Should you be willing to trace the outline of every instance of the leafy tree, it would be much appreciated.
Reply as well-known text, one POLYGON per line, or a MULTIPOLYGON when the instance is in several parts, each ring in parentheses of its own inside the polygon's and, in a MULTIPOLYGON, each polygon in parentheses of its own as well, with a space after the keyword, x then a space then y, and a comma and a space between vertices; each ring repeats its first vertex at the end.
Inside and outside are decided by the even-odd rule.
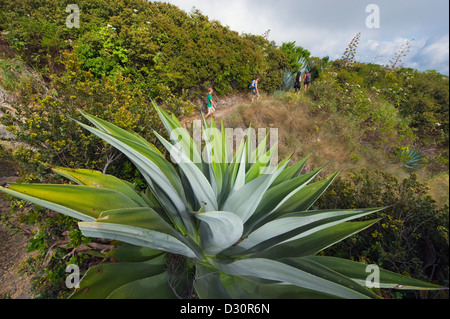
POLYGON ((285 52, 288 58, 288 63, 290 71, 294 72, 298 72, 298 71, 302 66, 302 64, 298 62, 303 59, 307 61, 310 58, 311 54, 309 51, 300 46, 296 46, 295 40, 294 42, 283 42, 280 48, 281 51, 285 52))

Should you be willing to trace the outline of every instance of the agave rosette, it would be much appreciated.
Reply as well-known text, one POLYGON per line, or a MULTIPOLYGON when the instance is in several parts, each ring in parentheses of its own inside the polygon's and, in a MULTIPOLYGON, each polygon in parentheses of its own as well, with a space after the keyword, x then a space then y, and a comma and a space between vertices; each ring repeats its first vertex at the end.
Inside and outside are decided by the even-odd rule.
MULTIPOLYGON (((314 203, 332 182, 337 173, 326 179, 313 181, 323 168, 305 174, 301 173, 308 158, 290 165, 290 158, 272 164, 276 147, 266 150, 266 139, 255 148, 251 148, 250 135, 233 152, 222 125, 219 131, 213 119, 210 125, 204 120, 204 148, 203 152, 176 118, 170 116, 154 105, 168 133, 170 142, 155 132, 158 139, 170 154, 173 162, 166 159, 156 147, 138 135, 83 112, 83 116, 94 125, 78 124, 124 153, 141 173, 149 186, 145 192, 136 191, 134 185, 113 176, 90 170, 62 168, 53 168, 54 172, 66 177, 74 183, 61 185, 35 184, 10 184, 0 191, 80 220, 79 227, 85 236, 112 240, 122 243, 111 255, 119 261, 90 267, 71 298, 179 298, 168 268, 168 256, 182 256, 191 261, 194 274, 192 278, 196 296, 202 298, 378 298, 377 294, 365 286, 368 275, 365 264, 317 254, 328 247, 376 223, 377 219, 361 218, 376 213, 381 208, 348 210, 312 210, 314 203)), ((379 288, 416 289, 441 289, 436 286, 380 269, 379 288)))

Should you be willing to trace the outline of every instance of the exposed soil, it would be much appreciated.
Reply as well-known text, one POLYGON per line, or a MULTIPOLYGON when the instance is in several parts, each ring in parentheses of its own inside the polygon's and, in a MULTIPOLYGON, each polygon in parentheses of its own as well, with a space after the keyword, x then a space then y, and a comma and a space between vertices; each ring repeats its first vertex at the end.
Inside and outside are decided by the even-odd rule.
MULTIPOLYGON (((30 235, 26 235, 19 231, 4 226, 0 223, 0 298, 23 299, 30 299, 32 296, 30 292, 30 278, 19 275, 19 266, 27 257, 27 251, 26 247, 30 235)), ((4 186, 8 183, 14 182, 18 178, 12 164, 0 157, 0 185, 4 186)), ((10 204, 4 196, 0 195, 0 215, 9 214, 10 204)))
MULTIPOLYGON (((230 96, 218 99, 214 97, 213 98, 217 106, 215 114, 216 118, 220 119, 225 117, 236 109, 237 106, 241 104, 246 104, 252 102, 248 94, 242 94, 238 95, 230 96)), ((202 110, 205 116, 207 112, 206 107, 200 107, 202 104, 201 100, 196 103, 200 106, 195 110, 193 115, 189 117, 183 119, 181 122, 182 125, 188 124, 195 120, 201 119, 201 114, 202 110)))

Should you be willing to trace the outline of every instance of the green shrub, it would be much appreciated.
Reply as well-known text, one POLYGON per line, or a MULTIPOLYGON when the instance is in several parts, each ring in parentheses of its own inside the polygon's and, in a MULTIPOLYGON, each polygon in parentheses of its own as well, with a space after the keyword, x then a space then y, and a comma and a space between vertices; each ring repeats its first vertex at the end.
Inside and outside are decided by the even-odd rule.
POLYGON ((68 15, 65 11, 68 1, 43 0, 32 5, 24 0, 5 0, 1 7, 5 12, 1 17, 1 28, 6 31, 6 40, 23 55, 25 61, 45 71, 47 75, 64 72, 61 68, 61 51, 74 49, 78 61, 82 63, 81 69, 90 72, 98 78, 105 76, 113 76, 119 71, 146 86, 150 97, 155 98, 159 84, 169 88, 171 93, 179 97, 184 89, 192 93, 205 89, 205 83, 209 82, 221 96, 233 91, 247 90, 251 80, 256 74, 261 76, 261 88, 269 92, 274 91, 282 79, 280 71, 287 63, 287 57, 274 43, 261 36, 246 35, 242 36, 216 21, 211 21, 199 11, 195 10, 188 14, 173 5, 157 2, 143 2, 139 0, 126 0, 113 3, 103 0, 88 1, 82 0, 76 2, 80 9, 80 28, 66 29, 65 20, 68 15))
POLYGON ((426 185, 419 182, 415 174, 401 181, 389 174, 378 171, 363 171, 349 174, 348 178, 337 178, 335 182, 318 202, 317 207, 343 207, 347 208, 384 206, 388 208, 377 215, 383 219, 370 232, 357 234, 329 250, 325 250, 325 254, 331 254, 359 261, 365 261, 379 265, 389 270, 404 274, 408 276, 438 283, 448 286, 449 274, 448 248, 449 210, 448 206, 437 207, 436 203, 428 194, 428 189, 426 185))

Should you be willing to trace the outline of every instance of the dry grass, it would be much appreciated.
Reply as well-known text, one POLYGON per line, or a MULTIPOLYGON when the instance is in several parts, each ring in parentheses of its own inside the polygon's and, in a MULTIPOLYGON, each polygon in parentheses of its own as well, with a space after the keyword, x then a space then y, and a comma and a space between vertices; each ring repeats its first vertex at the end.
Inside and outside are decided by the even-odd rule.
POLYGON ((437 202, 438 206, 449 205, 449 174, 445 172, 436 175, 429 179, 427 183, 430 188, 429 193, 433 199, 437 202))
MULTIPOLYGON (((317 111, 317 107, 303 95, 296 96, 291 94, 275 96, 264 96, 258 101, 251 103, 241 103, 234 110, 222 118, 226 128, 248 128, 251 124, 252 128, 278 128, 279 154, 279 160, 284 159, 292 153, 292 161, 296 162, 312 154, 305 168, 305 173, 326 164, 327 165, 323 172, 323 178, 339 170, 341 177, 345 178, 348 172, 359 171, 363 169, 378 170, 394 175, 398 180, 402 180, 410 176, 411 170, 406 169, 401 162, 388 157, 389 153, 375 145, 363 141, 367 138, 348 119, 338 114, 326 114, 317 111)), ((420 181, 428 184, 430 189, 429 193, 437 202, 441 206, 449 203, 449 183, 448 172, 441 173, 436 175, 425 168, 416 172, 420 181)))
MULTIPOLYGON (((371 169, 386 169, 389 165, 389 161, 378 152, 370 150, 370 146, 359 143, 358 133, 345 119, 327 114, 318 114, 313 110, 310 102, 302 95, 286 95, 281 97, 265 97, 253 103, 242 104, 237 107, 235 111, 224 118, 225 127, 235 128, 239 127, 246 128, 250 126, 257 128, 278 128, 279 152, 279 159, 287 157, 292 153, 292 160, 295 162, 311 154, 310 158, 305 169, 309 171, 327 164, 324 174, 328 175, 338 170, 348 172, 364 168, 371 169)), ((390 171, 398 176, 398 167, 392 167, 390 171)))

